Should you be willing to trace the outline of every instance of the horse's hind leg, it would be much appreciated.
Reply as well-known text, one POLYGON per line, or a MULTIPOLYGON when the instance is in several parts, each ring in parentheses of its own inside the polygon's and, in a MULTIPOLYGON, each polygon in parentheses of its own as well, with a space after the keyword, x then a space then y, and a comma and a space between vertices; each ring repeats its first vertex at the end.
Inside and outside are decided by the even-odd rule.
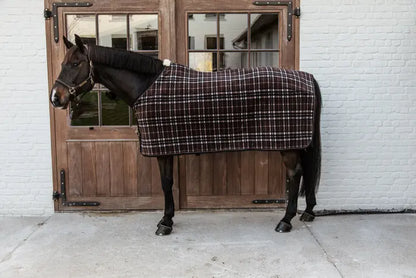
POLYGON ((173 156, 165 156, 161 157, 157 157, 158 161, 161 178, 162 188, 164 193, 165 201, 165 206, 164 215, 162 219, 158 222, 157 228, 156 235, 167 235, 171 233, 173 224, 172 218, 174 217, 174 202, 172 189, 173 185, 173 156))
POLYGON ((315 189, 310 187, 311 186, 306 186, 305 189, 306 205, 307 205, 305 210, 301 216, 300 219, 301 221, 310 222, 314 220, 315 216, 313 209, 316 204, 316 202, 315 189))
POLYGON ((283 161, 286 167, 286 185, 288 192, 288 202, 284 218, 280 221, 275 230, 278 232, 289 232, 293 226, 290 223, 292 219, 297 213, 297 205, 299 189, 300 180, 302 175, 302 170, 299 152, 295 151, 287 151, 282 153, 283 161))

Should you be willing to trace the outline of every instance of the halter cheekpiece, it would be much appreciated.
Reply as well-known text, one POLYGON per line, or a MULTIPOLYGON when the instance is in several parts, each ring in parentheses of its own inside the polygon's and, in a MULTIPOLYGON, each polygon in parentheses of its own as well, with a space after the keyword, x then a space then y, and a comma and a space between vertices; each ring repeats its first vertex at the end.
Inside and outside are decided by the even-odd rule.
POLYGON ((83 81, 77 85, 73 86, 72 86, 68 84, 62 80, 58 78, 55 81, 63 85, 68 88, 69 94, 75 97, 77 96, 75 94, 77 90, 83 86, 88 82, 89 82, 93 85, 94 85, 93 74, 93 67, 92 62, 93 61, 89 60, 89 67, 90 65, 89 72, 89 76, 83 81))

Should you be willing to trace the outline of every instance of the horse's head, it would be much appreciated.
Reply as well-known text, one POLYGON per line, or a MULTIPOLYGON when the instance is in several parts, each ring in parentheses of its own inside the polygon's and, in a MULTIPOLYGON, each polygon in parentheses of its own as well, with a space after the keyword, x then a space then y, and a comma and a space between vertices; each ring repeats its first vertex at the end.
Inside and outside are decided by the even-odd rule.
POLYGON ((55 108, 59 108, 66 109, 70 101, 75 99, 82 94, 88 92, 93 88, 94 84, 92 77, 92 72, 93 70, 91 62, 88 57, 87 49, 79 36, 75 35, 76 44, 74 45, 63 36, 63 40, 68 50, 62 63, 61 71, 51 90, 50 97, 50 101, 55 108))

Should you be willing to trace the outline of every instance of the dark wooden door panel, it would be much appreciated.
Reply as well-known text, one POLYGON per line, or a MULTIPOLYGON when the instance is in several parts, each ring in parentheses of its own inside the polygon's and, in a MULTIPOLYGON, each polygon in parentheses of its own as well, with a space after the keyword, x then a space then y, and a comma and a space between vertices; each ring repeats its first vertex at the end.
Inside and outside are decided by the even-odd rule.
MULTIPOLYGON (((181 208, 241 208, 260 207, 265 205, 252 204, 252 201, 256 199, 281 199, 285 197, 284 186, 285 175, 284 174, 284 169, 279 152, 267 152, 247 151, 245 152, 239 152, 193 155, 182 156, 179 163, 182 175, 180 186, 181 190, 185 190, 186 194, 182 194, 181 203, 181 208)), ((282 205, 266 205, 269 207, 282 205)))
MULTIPOLYGON (((63 207, 60 202, 55 202, 55 210, 119 210, 163 208, 164 202, 157 162, 155 158, 144 157, 140 154, 135 126, 99 126, 91 129, 69 126, 68 111, 51 109, 51 124, 54 182, 54 190, 60 191, 59 171, 63 168, 66 172, 66 178, 68 201, 97 201, 102 204, 98 207, 63 207)), ((174 161, 175 165, 174 178, 174 197, 180 208, 236 208, 259 207, 251 202, 255 199, 273 199, 284 198, 284 170, 279 152, 264 152, 246 151, 241 152, 178 156, 174 161)), ((279 66, 289 68, 296 68, 296 46, 298 42, 298 19, 294 18, 294 38, 290 41, 286 41, 286 18, 285 7, 277 6, 254 6, 251 0, 233 1, 222 0, 208 1, 183 0, 103 1, 93 0, 91 8, 60 8, 58 16, 60 21, 59 29, 60 35, 65 34, 65 19, 67 14, 125 14, 158 14, 159 59, 168 58, 176 62, 184 64, 188 62, 188 38, 187 33, 188 13, 266 13, 274 13, 279 15, 279 66)), ((66 52, 61 40, 55 44, 53 37, 53 25, 46 20, 46 32, 48 55, 49 82, 50 88, 60 71, 60 64, 66 52)), ((52 3, 60 0, 45 0, 45 8, 51 9, 52 3)), ((221 55, 217 55, 216 62, 222 64, 221 55)), ((217 46, 221 44, 221 38, 217 39, 217 46)))
MULTIPOLYGON (((160 176, 156 158, 147 158, 142 156, 139 151, 139 143, 136 141, 117 142, 71 141, 67 143, 68 155, 68 163, 67 198, 72 201, 81 200, 87 200, 103 202, 107 205, 87 209, 111 209, 111 205, 116 209, 140 209, 163 208, 157 204, 163 204, 160 200, 163 196, 160 184, 160 176), (126 204, 123 200, 119 203, 113 200, 121 200, 126 197, 126 204), (154 203, 151 198, 155 198, 154 203), (139 205, 134 208, 134 204, 139 205)), ((62 208, 74 210, 74 207, 69 208, 62 208)))
MULTIPOLYGON (((55 205, 55 210, 77 210, 148 209, 163 208, 164 204, 160 181, 160 176, 156 159, 143 157, 139 152, 138 139, 135 126, 106 126, 108 119, 108 100, 106 100, 107 110, 99 110, 98 115, 102 117, 99 124, 92 127, 71 125, 67 110, 50 109, 53 152, 54 190, 60 192, 60 174, 61 169, 65 170, 67 201, 97 201, 101 203, 99 207, 68 207, 56 200, 55 205)), ((135 1, 131 0, 109 1, 91 0, 92 6, 88 8, 62 7, 58 8, 59 30, 60 35, 59 42, 55 43, 53 35, 53 26, 49 20, 45 21, 48 54, 49 86, 50 89, 60 71, 60 65, 66 51, 61 38, 67 33, 66 20, 78 19, 77 31, 81 31, 86 28, 93 33, 98 34, 114 23, 110 20, 100 22, 100 16, 117 15, 117 19, 123 18, 133 20, 130 16, 150 15, 157 17, 156 24, 159 44, 156 50, 160 59, 169 58, 174 59, 176 54, 175 45, 171 43, 175 38, 174 9, 175 2, 168 0, 153 0, 135 1), (106 28, 100 28, 100 24, 106 24, 106 28)), ((52 9, 53 2, 66 2, 58 0, 45 0, 45 8, 52 9)), ((175 183, 175 199, 179 204, 179 194, 175 183)), ((98 107, 103 103, 105 95, 98 99, 98 107)), ((121 26, 115 19, 114 26, 121 26)), ((88 39, 94 42, 94 37, 88 39)), ((105 35, 110 37, 113 33, 105 35)), ((127 30, 126 26, 122 27, 127 30)))
POLYGON ((138 208, 147 208, 146 204, 154 208, 158 204, 163 196, 160 186, 160 176, 157 163, 155 158, 147 158, 140 155, 138 142, 101 142, 85 141, 77 142, 71 141, 66 144, 69 151, 68 160, 68 189, 67 198, 72 201, 81 200, 90 200, 103 202, 108 205, 95 208, 98 209, 110 209, 109 205, 112 204, 114 209, 124 209, 122 208, 134 209, 134 204, 138 204, 138 208), (114 200, 122 200, 125 198, 126 202, 122 201, 118 203, 114 200), (155 198, 154 203, 151 198, 155 198), (144 200, 143 204, 139 203, 144 200))
MULTIPOLYGON (((270 47, 269 57, 277 61, 265 61, 270 65, 278 65, 285 68, 296 68, 295 46, 298 39, 297 32, 298 20, 294 19, 294 25, 295 35, 291 41, 287 40, 286 27, 287 6, 255 6, 251 0, 233 1, 220 0, 212 1, 177 0, 176 5, 177 38, 176 42, 177 54, 177 62, 187 64, 192 60, 194 65, 197 54, 208 55, 213 52, 212 58, 206 58, 205 62, 213 64, 205 70, 217 70, 221 68, 222 56, 232 57, 231 52, 227 52, 230 46, 230 41, 236 41, 246 38, 248 43, 237 51, 246 52, 249 57, 248 62, 251 66, 256 65, 255 57, 265 48, 270 47), (273 15, 277 21, 269 25, 271 29, 267 30, 268 35, 278 34, 278 48, 275 42, 261 46, 252 44, 251 40, 254 36, 259 37, 264 28, 251 29, 253 23, 261 16, 267 19, 256 23, 266 22, 273 15), (240 25, 234 24, 233 31, 227 35, 226 24, 233 24, 231 19, 241 18, 240 25), (208 44, 206 37, 210 37, 215 42, 208 44), (242 32, 246 28, 246 33, 235 32, 235 28, 242 32), (247 22, 247 27, 239 26, 247 22), (237 33, 238 39, 232 40, 237 33), (245 21, 243 15, 248 15, 245 21), (193 32, 188 34, 189 29, 193 32)), ((180 156, 179 160, 181 199, 181 208, 237 208, 260 207, 251 202, 256 199, 285 199, 285 173, 280 152, 243 151, 245 152, 236 152, 180 156)), ((260 65, 265 65, 263 60, 260 65)))

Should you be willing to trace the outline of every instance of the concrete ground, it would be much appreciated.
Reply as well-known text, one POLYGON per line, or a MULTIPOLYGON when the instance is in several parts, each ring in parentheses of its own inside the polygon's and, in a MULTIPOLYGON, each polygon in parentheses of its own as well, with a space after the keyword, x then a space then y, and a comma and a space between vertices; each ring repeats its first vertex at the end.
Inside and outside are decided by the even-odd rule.
POLYGON ((294 230, 288 234, 274 233, 274 227, 283 215, 282 211, 244 211, 214 211, 180 212, 176 214, 174 232, 168 237, 158 237, 153 234, 162 212, 135 212, 118 214, 88 213, 59 213, 47 218, 25 218, 0 217, 0 278, 35 277, 233 277, 416 277, 416 214, 362 215, 333 216, 319 217, 311 224, 301 223, 297 218, 293 222, 294 230))

